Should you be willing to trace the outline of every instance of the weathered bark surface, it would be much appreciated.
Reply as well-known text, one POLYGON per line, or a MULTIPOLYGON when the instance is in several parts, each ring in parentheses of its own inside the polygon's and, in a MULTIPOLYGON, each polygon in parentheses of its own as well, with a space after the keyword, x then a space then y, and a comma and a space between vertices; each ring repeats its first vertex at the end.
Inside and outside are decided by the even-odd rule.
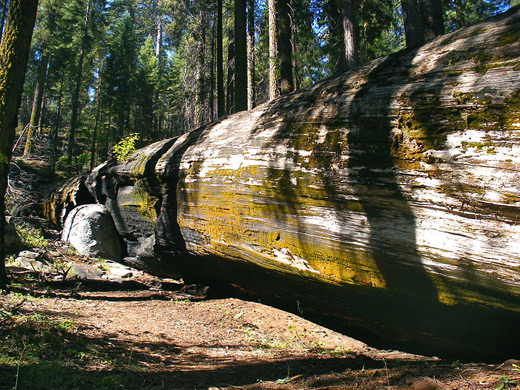
POLYGON ((520 8, 501 16, 440 38, 420 48, 385 57, 353 71, 185 135, 148 146, 134 154, 125 164, 98 166, 85 183, 98 202, 107 205, 128 248, 127 261, 166 275, 181 274, 186 280, 226 284, 303 315, 380 346, 404 348, 416 352, 472 358, 514 356, 520 349, 520 122, 520 8))

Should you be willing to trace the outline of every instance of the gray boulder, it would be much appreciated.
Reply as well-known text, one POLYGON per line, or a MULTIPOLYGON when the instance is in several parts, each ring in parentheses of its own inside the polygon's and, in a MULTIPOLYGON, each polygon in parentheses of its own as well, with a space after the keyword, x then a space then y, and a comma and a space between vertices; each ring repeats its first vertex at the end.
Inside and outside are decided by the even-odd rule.
POLYGON ((70 244, 79 252, 90 257, 100 257, 117 261, 121 260, 123 253, 121 239, 115 227, 111 216, 107 210, 103 205, 93 204, 78 206, 68 214, 63 227, 61 239, 70 244))

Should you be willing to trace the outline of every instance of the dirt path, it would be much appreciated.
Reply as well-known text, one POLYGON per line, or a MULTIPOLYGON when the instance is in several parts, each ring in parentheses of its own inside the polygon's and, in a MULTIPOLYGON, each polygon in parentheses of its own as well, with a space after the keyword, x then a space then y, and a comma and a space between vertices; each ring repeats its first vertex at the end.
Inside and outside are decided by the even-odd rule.
MULTIPOLYGON (((61 358, 59 374, 80 378, 75 382, 63 384, 63 388, 140 389, 353 389, 495 389, 504 383, 503 378, 512 379, 503 388, 515 388, 512 366, 501 368, 489 365, 455 365, 424 357, 397 352, 376 350, 358 341, 307 321, 295 315, 260 304, 236 299, 205 300, 196 302, 183 299, 150 299, 150 292, 96 292, 82 293, 81 299, 63 297, 28 299, 19 310, 25 316, 36 316, 61 323, 70 323, 69 330, 60 336, 75 357, 61 358)), ((5 306, 21 297, 5 296, 0 299, 5 306)), ((0 364, 0 374, 14 374, 6 365, 0 364)), ((37 372, 26 367, 31 376, 38 376, 37 372)), ((0 385, 0 389, 14 388, 0 385)), ((22 365, 21 373, 27 369, 22 365)))

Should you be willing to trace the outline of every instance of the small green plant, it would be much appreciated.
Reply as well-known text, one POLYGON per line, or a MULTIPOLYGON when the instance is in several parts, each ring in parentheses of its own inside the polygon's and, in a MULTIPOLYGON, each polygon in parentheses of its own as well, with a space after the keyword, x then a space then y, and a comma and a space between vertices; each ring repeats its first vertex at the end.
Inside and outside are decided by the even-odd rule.
POLYGON ((498 386, 494 389, 497 390, 507 389, 518 384, 517 383, 515 380, 509 379, 511 378, 500 376, 502 377, 499 377, 500 382, 498 386))
POLYGON ((124 138, 117 143, 113 146, 112 151, 115 156, 119 162, 126 160, 130 154, 136 151, 135 144, 139 137, 138 133, 133 133, 124 138))
POLYGON ((34 227, 25 223, 21 223, 23 224, 16 225, 16 230, 23 244, 31 248, 44 248, 48 246, 48 242, 43 236, 41 230, 34 227))

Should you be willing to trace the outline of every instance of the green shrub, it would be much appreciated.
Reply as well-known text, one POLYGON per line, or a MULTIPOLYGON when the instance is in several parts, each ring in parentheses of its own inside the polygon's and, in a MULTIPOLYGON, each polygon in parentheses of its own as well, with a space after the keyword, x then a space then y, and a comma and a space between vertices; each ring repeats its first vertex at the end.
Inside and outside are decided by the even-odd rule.
POLYGON ((115 156, 119 162, 126 160, 130 154, 136 151, 135 144, 139 137, 138 133, 132 133, 127 137, 123 139, 113 146, 112 151, 115 156))

